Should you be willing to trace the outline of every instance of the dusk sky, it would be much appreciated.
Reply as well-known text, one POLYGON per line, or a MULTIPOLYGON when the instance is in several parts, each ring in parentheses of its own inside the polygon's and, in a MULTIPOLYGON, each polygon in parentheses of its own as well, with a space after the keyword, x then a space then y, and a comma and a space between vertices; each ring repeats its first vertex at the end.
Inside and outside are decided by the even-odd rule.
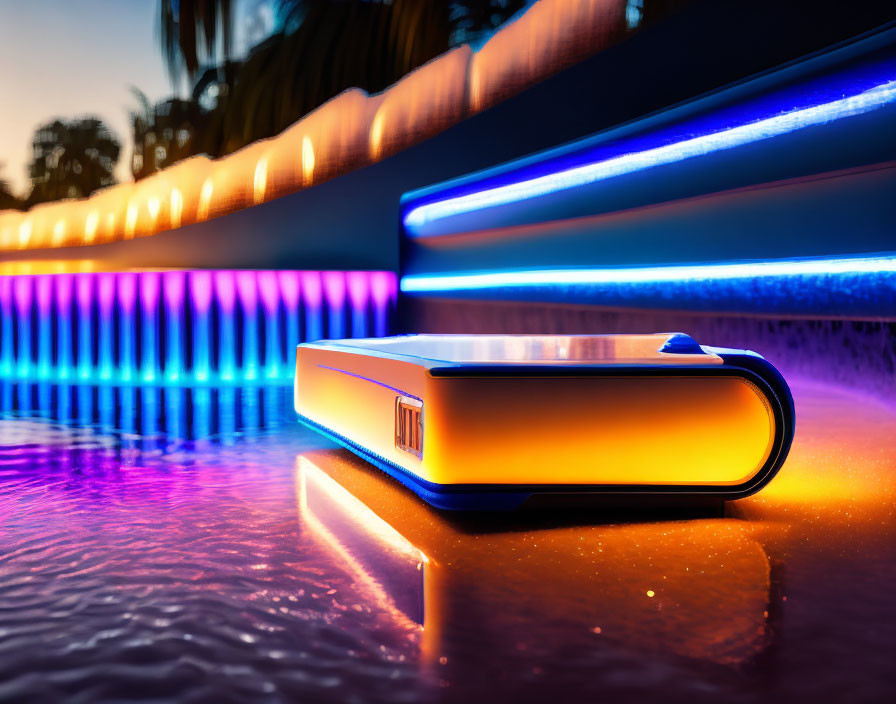
MULTIPOLYGON (((119 180, 131 180, 129 166, 131 153, 129 111, 137 107, 128 87, 133 85, 144 91, 152 102, 171 95, 172 89, 157 41, 158 0, 0 0, 0 164, 5 164, 0 177, 8 181, 16 194, 25 195, 28 191, 26 171, 31 151, 31 138, 35 127, 55 117, 69 118, 91 114, 99 116, 111 129, 124 146, 116 171, 119 180)), ((258 6, 258 0, 249 0, 245 5, 258 6)))

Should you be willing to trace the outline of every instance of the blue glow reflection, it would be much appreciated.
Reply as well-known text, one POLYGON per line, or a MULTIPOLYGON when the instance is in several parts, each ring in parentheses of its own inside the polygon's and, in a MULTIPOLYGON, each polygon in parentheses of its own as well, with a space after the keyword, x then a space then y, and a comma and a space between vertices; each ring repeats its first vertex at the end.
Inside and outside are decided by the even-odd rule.
POLYGON ((574 293, 577 301, 586 298, 602 304, 653 307, 676 307, 685 299, 692 309, 774 310, 776 302, 804 312, 839 310, 847 314, 853 305, 864 310, 871 309, 892 315, 896 307, 896 253, 871 257, 803 259, 643 267, 495 271, 408 275, 401 279, 401 290, 410 294, 443 294, 484 291, 504 290, 510 298, 525 297, 525 291, 538 291, 540 297, 550 297, 551 290, 564 300, 574 293))
POLYGON ((63 423, 73 422, 83 428, 95 427, 105 432, 118 432, 141 436, 144 442, 161 443, 171 440, 217 440, 228 443, 238 434, 249 435, 281 425, 286 418, 291 422, 294 416, 291 389, 283 386, 261 387, 229 387, 218 390, 206 387, 132 386, 55 384, 50 382, 0 381, 0 417, 40 417, 63 423))

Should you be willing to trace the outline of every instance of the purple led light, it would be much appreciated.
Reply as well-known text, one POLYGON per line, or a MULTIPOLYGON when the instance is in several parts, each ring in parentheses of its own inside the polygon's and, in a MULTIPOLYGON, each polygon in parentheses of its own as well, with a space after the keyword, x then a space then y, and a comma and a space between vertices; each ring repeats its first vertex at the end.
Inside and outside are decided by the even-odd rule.
POLYGON ((3 306, 3 311, 6 312, 6 306, 9 305, 12 299, 12 291, 14 278, 7 276, 0 276, 0 302, 3 306))
POLYGON ((31 305, 32 299, 32 277, 28 276, 17 277, 14 286, 14 292, 16 305, 21 315, 25 314, 31 305))
POLYGON ((211 272, 202 270, 190 272, 189 277, 189 285, 193 306, 193 318, 192 322, 193 336, 193 349, 192 368, 194 377, 199 381, 207 381, 211 374, 211 318, 210 311, 213 298, 212 277, 211 272))
POLYGON ((99 320, 97 327, 98 336, 97 355, 97 365, 101 379, 111 379, 113 372, 113 338, 114 326, 112 318, 112 313, 115 301, 115 274, 105 273, 98 276, 98 294, 99 320))
POLYGON ((379 336, 385 336, 389 327, 388 318, 388 311, 397 298, 397 277, 392 272, 373 272, 370 274, 371 280, 371 292, 374 303, 374 335, 379 336))
POLYGON ((76 278, 76 289, 77 305, 75 314, 78 328, 78 357, 77 364, 79 378, 86 379, 91 375, 93 367, 92 350, 93 333, 92 318, 92 310, 94 283, 95 275, 89 274, 79 274, 76 278))
POLYGON ((50 276, 44 275, 36 277, 37 281, 36 290, 36 298, 38 307, 38 311, 41 316, 49 316, 52 303, 52 281, 50 276))
POLYGON ((232 313, 234 309, 236 296, 236 289, 234 275, 234 271, 221 270, 214 273, 215 292, 219 306, 224 313, 232 313))
POLYGON ((257 306, 258 293, 257 290, 256 272, 252 271, 241 271, 236 272, 236 282, 237 290, 241 305, 247 311, 254 311, 257 306))
POLYGON ((277 273, 281 295, 286 306, 292 309, 298 306, 299 301, 300 283, 300 276, 299 272, 291 271, 279 271, 277 273))
POLYGON ((181 271, 168 271, 163 273, 163 293, 165 301, 167 307, 172 309, 183 306, 184 301, 185 281, 185 272, 181 271))
POLYGON ((186 277, 184 271, 168 271, 163 274, 163 296, 165 304, 165 327, 166 331, 165 340, 164 369, 166 378, 174 384, 182 380, 185 369, 184 348, 184 297, 186 277))
POLYGON ((301 287, 302 295, 307 305, 314 309, 319 309, 322 302, 322 290, 321 273, 316 271, 302 271, 300 273, 302 286, 301 287))
POLYGON ((158 345, 160 334, 158 323, 158 314, 161 280, 161 275, 157 272, 144 272, 139 275, 139 287, 142 312, 142 342, 141 373, 144 381, 149 382, 155 380, 159 366, 159 354, 158 345))
POLYGON ((61 315, 68 316, 70 313, 70 309, 72 301, 73 283, 73 276, 69 274, 61 274, 55 276, 55 288, 57 305, 61 315))
POLYGON ((56 364, 61 378, 69 378, 72 367, 72 341, 73 330, 72 301, 74 280, 72 275, 61 274, 54 277, 57 311, 57 332, 56 349, 57 353, 56 364))
POLYGON ((76 283, 78 307, 82 313, 88 309, 93 299, 92 291, 93 287, 94 275, 88 274, 79 274, 77 277, 77 285, 76 283))
POLYGON ((270 271, 262 271, 257 274, 258 289, 263 306, 267 312, 271 313, 276 312, 279 304, 280 294, 276 272, 270 271))
POLYGON ((144 272, 139 275, 140 281, 140 297, 143 310, 147 313, 153 313, 156 309, 158 305, 160 284, 160 275, 156 272, 144 272))
POLYGON ((259 350, 257 310, 258 306, 257 272, 240 270, 236 274, 236 281, 237 291, 243 311, 242 355, 241 361, 244 376, 249 379, 255 379, 258 373, 259 361, 259 350))
POLYGON ((382 307, 386 306, 397 297, 397 277, 390 272, 371 272, 371 289, 374 302, 378 307, 382 307))
POLYGON ((323 287, 328 306, 332 309, 338 309, 344 306, 346 291, 346 276, 344 272, 334 271, 327 271, 322 273, 323 287))
POLYGON ((284 333, 285 348, 287 352, 286 360, 290 369, 294 366, 295 358, 295 347, 300 341, 300 322, 299 309, 301 280, 299 272, 293 271, 280 271, 277 276, 285 309, 285 319, 286 323, 284 333))
POLYGON ((205 313, 209 311, 213 299, 212 276, 211 272, 203 270, 190 272, 190 280, 189 284, 194 308, 198 313, 205 313))
POLYGON ((119 372, 123 380, 130 380, 136 370, 136 321, 134 313, 136 308, 137 290, 137 275, 133 273, 122 273, 117 275, 117 296, 119 307, 119 326, 118 331, 119 353, 118 362, 119 372))
POLYGON ((45 275, 36 277, 36 291, 38 335, 37 339, 38 353, 38 376, 45 377, 50 374, 52 359, 52 334, 51 330, 52 292, 52 277, 45 275))
POLYGON ((369 272, 352 271, 345 274, 349 296, 353 309, 358 310, 363 310, 366 306, 369 292, 370 276, 369 272))
POLYGON ((367 307, 369 292, 370 275, 366 272, 353 271, 346 273, 346 280, 351 308, 351 336, 358 338, 367 336, 367 307))
POLYGON ((32 370, 33 352, 31 342, 32 334, 31 315, 32 311, 31 307, 33 296, 33 276, 22 276, 16 280, 14 290, 15 302, 18 315, 18 334, 17 357, 15 368, 17 373, 21 376, 27 376, 31 374, 32 370))
POLYGON ((114 305, 115 287, 115 274, 105 273, 98 276, 98 300, 100 307, 101 314, 106 314, 110 313, 114 305))
POLYGON ((281 375, 282 355, 281 338, 278 311, 279 313, 280 294, 276 272, 270 271, 260 271, 257 275, 258 288, 265 316, 264 346, 265 352, 264 364, 266 377, 274 379, 281 375))
POLYGON ((6 276, 0 276, 0 373, 7 376, 11 374, 14 364, 13 337, 13 278, 6 276))
POLYGON ((327 336, 332 339, 346 338, 344 309, 346 296, 346 281, 344 272, 328 271, 322 274, 323 287, 327 305, 327 336))

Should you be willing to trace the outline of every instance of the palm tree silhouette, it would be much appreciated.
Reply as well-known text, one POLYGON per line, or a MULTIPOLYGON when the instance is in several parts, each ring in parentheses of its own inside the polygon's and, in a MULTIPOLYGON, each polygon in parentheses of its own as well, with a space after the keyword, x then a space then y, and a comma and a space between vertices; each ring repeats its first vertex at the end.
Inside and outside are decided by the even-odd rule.
POLYGON ((139 109, 130 111, 134 148, 132 158, 131 171, 136 181, 201 151, 201 145, 196 141, 202 137, 208 117, 197 101, 190 99, 170 98, 152 105, 144 92, 133 86, 129 89, 139 105, 139 109))
POLYGON ((89 117, 70 121, 55 120, 37 128, 33 140, 33 157, 29 169, 33 189, 27 200, 28 205, 65 198, 84 198, 100 188, 116 183, 113 171, 120 154, 120 144, 103 122, 99 118, 89 117))
MULTIPOLYGON (((347 88, 360 87, 372 93, 384 89, 417 67, 456 45, 498 26, 529 3, 523 0, 312 0, 280 0, 280 30, 253 49, 229 81, 206 128, 203 150, 213 155, 227 154, 253 141, 279 133, 293 122, 347 88)), ((204 63, 222 57, 228 66, 233 37, 235 3, 230 0, 160 0, 161 45, 173 79, 185 73, 193 81, 202 73, 204 63)))

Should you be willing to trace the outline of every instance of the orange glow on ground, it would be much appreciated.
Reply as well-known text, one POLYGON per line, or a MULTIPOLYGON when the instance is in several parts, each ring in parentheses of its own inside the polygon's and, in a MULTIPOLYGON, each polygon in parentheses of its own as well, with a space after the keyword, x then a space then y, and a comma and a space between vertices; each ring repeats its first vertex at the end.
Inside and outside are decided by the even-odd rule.
MULTIPOLYGON (((611 646, 647 658, 663 656, 746 669, 760 656, 780 663, 774 681, 797 683, 809 664, 838 651, 846 663, 855 649, 863 659, 871 622, 855 614, 892 614, 887 588, 896 562, 896 408, 848 391, 807 383, 794 384, 798 429, 791 454, 778 476, 761 493, 726 505, 722 517, 699 517, 678 511, 677 520, 602 509, 467 516, 433 510, 399 484, 344 450, 317 451, 302 456, 429 558, 424 584, 425 614, 421 661, 447 681, 460 682, 475 677, 484 643, 493 656, 507 657, 514 652, 539 652, 547 661, 559 654, 611 646), (826 645, 816 637, 821 623, 831 635, 826 645), (788 675, 788 663, 802 670, 802 675, 788 675)), ((362 559, 376 561, 375 551, 362 559)))
MULTIPOLYGON (((489 616, 475 626, 486 640, 493 641, 514 622, 544 622, 559 625, 585 638, 597 628, 605 638, 645 652, 669 652, 679 656, 731 665, 750 659, 766 645, 770 577, 768 559, 748 523, 728 519, 619 525, 571 524, 553 517, 541 518, 503 515, 508 521, 486 521, 486 530, 475 530, 476 521, 431 509, 391 480, 343 451, 304 454, 299 462, 327 474, 352 504, 361 503, 366 509, 355 516, 371 516, 384 521, 430 558, 425 573, 424 661, 433 662, 447 653, 457 629, 472 627, 463 616, 472 599, 492 605, 474 609, 489 616), (660 584, 661 588, 645 590, 644 582, 660 584)), ((540 637, 536 631, 507 638, 511 641, 529 637, 534 648, 540 637)), ((360 561, 376 562, 376 545, 360 561)))
POLYGON ((368 598, 388 613, 403 628, 418 629, 422 625, 414 621, 414 616, 402 610, 390 594, 388 589, 365 565, 365 556, 371 553, 379 554, 383 551, 399 556, 407 565, 411 578, 422 581, 424 567, 430 562, 425 554, 415 547, 393 528, 306 458, 300 456, 297 461, 296 476, 296 489, 300 523, 312 531, 319 541, 324 545, 354 573, 368 598), (364 544, 371 547, 359 552, 358 545, 346 546, 329 526, 347 522, 364 536, 364 544))
POLYGON ((795 394, 797 425, 793 447, 787 461, 775 479, 761 493, 732 505, 740 515, 749 518, 789 517, 816 523, 820 530, 836 532, 842 524, 872 527, 878 522, 896 524, 896 409, 877 400, 830 386, 804 384, 799 394, 795 394))

